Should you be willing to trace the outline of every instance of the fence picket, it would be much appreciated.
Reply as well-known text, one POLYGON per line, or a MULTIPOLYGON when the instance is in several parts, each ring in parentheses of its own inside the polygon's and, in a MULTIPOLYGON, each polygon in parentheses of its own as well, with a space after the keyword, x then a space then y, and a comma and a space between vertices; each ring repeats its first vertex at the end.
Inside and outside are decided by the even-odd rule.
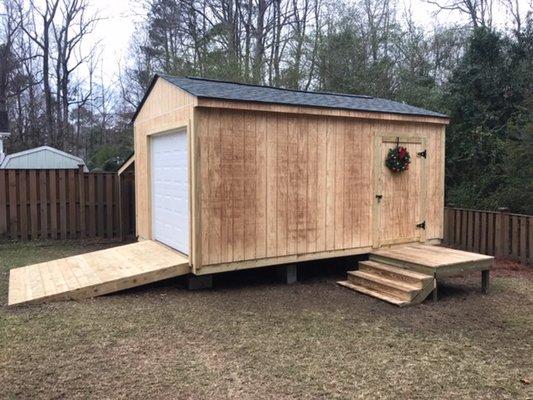
POLYGON ((489 214, 487 213, 483 213, 479 212, 480 218, 480 229, 479 227, 480 243, 479 252, 484 253, 486 253, 487 249, 487 221, 489 214))
POLYGON ((31 239, 36 240, 39 234, 39 223, 38 202, 37 177, 36 170, 30 170, 29 173, 30 200, 30 215, 31 235, 31 239))
POLYGON ((27 222, 28 212, 27 208, 28 204, 27 199, 27 184, 26 171, 20 171, 18 176, 23 175, 23 179, 18 179, 19 185, 19 211, 20 231, 20 235, 22 240, 28 240, 28 226, 27 222))
POLYGON ((40 204, 40 210, 41 230, 40 239, 48 239, 48 213, 47 182, 47 170, 39 170, 40 204))
POLYGON ((472 236, 473 243, 472 247, 473 251, 480 251, 480 223, 481 225, 480 216, 480 212, 476 211, 473 212, 474 217, 474 221, 473 238, 472 236))
POLYGON ((18 228, 17 195, 16 197, 17 189, 17 170, 9 170, 8 174, 9 186, 8 192, 9 206, 9 217, 10 233, 11 239, 16 239, 18 236, 18 228))
POLYGON ((529 245, 527 246, 528 250, 527 252, 528 256, 529 264, 533 264, 533 217, 528 217, 528 239, 529 245))
POLYGON ((6 170, 0 170, 0 211, 2 210, 5 212, 0 212, 0 238, 7 238, 8 234, 7 207, 8 200, 7 199, 7 191, 6 174, 6 170))
POLYGON ((458 219, 459 235, 459 239, 456 244, 462 248, 466 248, 465 240, 466 236, 466 228, 467 212, 463 210, 459 210, 458 213, 458 219))
POLYGON ((527 238, 526 234, 527 232, 527 217, 521 217, 523 216, 519 217, 520 223, 520 240, 519 244, 520 252, 520 259, 523 264, 527 264, 527 252, 526 248, 527 238))
POLYGON ((85 200, 85 175, 83 172, 83 165, 80 165, 78 173, 78 181, 79 213, 79 229, 80 237, 85 238, 86 236, 86 220, 85 213, 86 215, 85 200))
POLYGON ((96 237, 96 225, 97 219, 95 197, 96 199, 95 181, 96 177, 94 174, 90 174, 87 176, 88 184, 88 205, 89 203, 88 211, 89 233, 89 237, 96 237))
POLYGON ((68 230, 69 234, 69 238, 74 239, 77 237, 76 208, 76 194, 75 175, 75 170, 68 170, 67 189, 68 187, 68 216, 69 226, 68 230))
POLYGON ((104 209, 104 197, 105 183, 103 174, 97 174, 97 183, 96 187, 97 191, 97 215, 98 213, 97 235, 100 237, 104 237, 105 232, 104 229, 104 222, 105 218, 104 209))
POLYGON ((50 208, 49 206, 50 218, 50 234, 52 239, 57 239, 58 230, 57 207, 57 179, 56 175, 57 175, 55 170, 49 170, 49 181, 50 193, 49 200, 50 208))
POLYGON ((494 254, 494 224, 495 214, 493 213, 488 213, 487 216, 488 221, 487 222, 487 242, 486 249, 485 249, 487 254, 494 254))
POLYGON ((511 241, 511 252, 510 254, 512 258, 517 258, 519 255, 518 247, 519 241, 519 217, 515 216, 512 216, 512 222, 511 220, 512 227, 511 234, 512 232, 511 241))
POLYGON ((106 224, 106 235, 108 238, 113 237, 113 175, 105 175, 105 196, 106 202, 105 200, 106 224))
POLYGON ((459 210, 454 210, 454 214, 455 218, 454 217, 455 229, 455 233, 454 238, 453 245, 456 246, 460 245, 461 241, 461 211, 459 210))
POLYGON ((59 205, 60 213, 60 223, 61 239, 67 239, 67 197, 66 186, 67 182, 66 177, 66 171, 62 169, 59 173, 59 191, 60 207, 59 205))

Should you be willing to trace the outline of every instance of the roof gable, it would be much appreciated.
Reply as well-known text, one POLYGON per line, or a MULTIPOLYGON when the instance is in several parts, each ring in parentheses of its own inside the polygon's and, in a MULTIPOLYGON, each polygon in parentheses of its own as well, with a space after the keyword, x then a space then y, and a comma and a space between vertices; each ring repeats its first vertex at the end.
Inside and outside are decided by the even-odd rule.
MULTIPOLYGON (((165 79, 158 79, 162 77, 156 74, 153 78, 131 120, 132 125, 137 119, 143 119, 144 110, 148 107, 154 106, 151 102, 150 96, 154 93, 156 97, 160 95, 174 97, 173 93, 179 92, 183 95, 191 100, 191 102, 196 100, 196 96, 191 95, 191 94, 165 79)), ((171 108, 177 104, 172 104, 172 100, 171 102, 159 103, 157 106, 158 109, 162 108, 171 108)))

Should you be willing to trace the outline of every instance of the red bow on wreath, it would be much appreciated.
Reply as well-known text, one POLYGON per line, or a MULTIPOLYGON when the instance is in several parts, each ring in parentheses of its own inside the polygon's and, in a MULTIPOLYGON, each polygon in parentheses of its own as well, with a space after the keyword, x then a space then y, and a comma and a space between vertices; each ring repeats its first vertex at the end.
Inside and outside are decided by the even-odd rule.
POLYGON ((401 160, 403 160, 406 156, 408 153, 406 148, 402 146, 400 146, 398 150, 398 155, 401 160))

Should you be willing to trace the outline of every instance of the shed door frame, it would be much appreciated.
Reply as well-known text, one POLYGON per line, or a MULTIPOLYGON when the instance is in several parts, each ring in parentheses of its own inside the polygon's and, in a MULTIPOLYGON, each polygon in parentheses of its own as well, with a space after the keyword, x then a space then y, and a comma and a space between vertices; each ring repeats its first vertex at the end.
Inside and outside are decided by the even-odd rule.
MULTIPOLYGON (((405 243, 413 241, 398 240, 397 243, 389 242, 383 242, 380 236, 381 218, 381 214, 380 201, 374 196, 382 193, 383 187, 383 176, 382 172, 384 160, 381 155, 381 151, 382 143, 387 142, 395 142, 399 136, 400 143, 420 144, 423 149, 427 149, 427 142, 425 137, 415 136, 403 137, 399 135, 394 137, 389 133, 385 134, 377 134, 374 139, 374 153, 373 176, 373 190, 374 190, 372 211, 373 217, 373 246, 374 248, 386 245, 405 243)), ((418 222, 426 221, 427 225, 427 217, 426 213, 427 207, 427 158, 421 158, 422 162, 420 173, 420 188, 419 215, 421 220, 418 222)), ((419 242, 425 242, 426 238, 426 229, 420 229, 420 236, 418 239, 419 242)), ((415 154, 411 154, 412 158, 418 156, 415 154)))
POLYGON ((146 146, 147 151, 146 153, 147 177, 148 205, 147 209, 148 213, 148 227, 150 240, 154 240, 153 231, 153 225, 152 200, 153 196, 152 189, 152 160, 151 156, 152 152, 152 139, 157 136, 176 133, 184 131, 187 138, 188 166, 188 208, 189 222, 188 226, 189 234, 189 254, 183 253, 176 249, 168 247, 189 258, 189 264, 192 265, 193 245, 194 247, 192 209, 193 205, 192 172, 193 165, 192 160, 191 131, 189 122, 183 121, 171 129, 149 132, 146 136, 147 145, 146 146))

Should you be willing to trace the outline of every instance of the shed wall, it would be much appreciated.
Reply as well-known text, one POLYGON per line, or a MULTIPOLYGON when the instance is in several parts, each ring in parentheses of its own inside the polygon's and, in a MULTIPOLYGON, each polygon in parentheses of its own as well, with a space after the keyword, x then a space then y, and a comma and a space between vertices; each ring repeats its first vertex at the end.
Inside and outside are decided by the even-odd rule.
POLYGON ((150 190, 151 184, 149 170, 149 136, 155 134, 187 127, 189 137, 191 130, 193 109, 196 99, 162 79, 158 79, 136 118, 134 123, 135 153, 135 169, 136 177, 135 181, 136 199, 136 224, 137 236, 142 239, 151 239, 151 209, 150 203, 151 195, 150 190))
POLYGON ((212 108, 199 108, 196 114, 197 131, 199 143, 199 178, 200 204, 201 260, 195 268, 242 261, 343 251, 349 249, 364 249, 372 246, 372 206, 374 199, 373 180, 374 136, 380 134, 408 137, 419 136, 427 139, 427 192, 426 239, 442 238, 444 167, 444 125, 431 123, 346 118, 315 115, 288 114, 212 108))

